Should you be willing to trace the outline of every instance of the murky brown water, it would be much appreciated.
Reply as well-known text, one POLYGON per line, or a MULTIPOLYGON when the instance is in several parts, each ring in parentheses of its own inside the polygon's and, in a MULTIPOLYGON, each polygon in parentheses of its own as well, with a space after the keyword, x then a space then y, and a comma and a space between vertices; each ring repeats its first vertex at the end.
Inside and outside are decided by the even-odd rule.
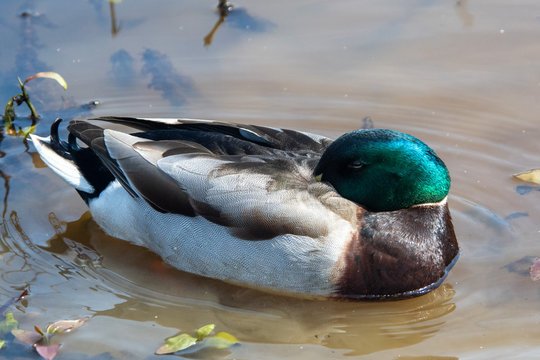
MULTIPOLYGON (((0 245, 0 303, 30 287, 31 296, 11 309, 23 329, 65 318, 92 317, 84 327, 55 340, 64 344, 57 359, 150 359, 166 337, 210 323, 240 338, 242 345, 227 350, 199 352, 185 357, 259 359, 341 359, 345 358, 390 359, 540 359, 540 284, 529 278, 527 269, 540 251, 540 188, 512 180, 511 174, 540 166, 539 140, 540 136, 540 4, 537 0, 429 1, 264 1, 234 2, 236 9, 214 33, 212 44, 204 46, 204 39, 219 20, 212 1, 174 0, 155 2, 128 0, 115 4, 112 26, 110 3, 104 0, 58 1, 14 1, 3 3, 0 18, 0 92, 2 104, 17 92, 16 78, 47 70, 60 72, 70 85, 66 93, 52 81, 36 80, 28 88, 42 117, 35 133, 46 134, 53 119, 106 115, 183 116, 296 128, 333 136, 363 126, 369 116, 375 126, 409 132, 431 145, 449 166, 453 181, 450 204, 462 252, 457 264, 442 287, 428 295, 407 301, 376 303, 301 300, 270 295, 179 272, 163 264, 158 256, 105 235, 95 224, 76 193, 42 164, 31 146, 27 149, 20 138, 5 135, 0 145, 0 195, 3 199, 0 245), (79 106, 93 100, 101 101, 96 108, 79 106)), ((29 349, 12 347, 0 350, 0 357, 34 358, 29 349)))

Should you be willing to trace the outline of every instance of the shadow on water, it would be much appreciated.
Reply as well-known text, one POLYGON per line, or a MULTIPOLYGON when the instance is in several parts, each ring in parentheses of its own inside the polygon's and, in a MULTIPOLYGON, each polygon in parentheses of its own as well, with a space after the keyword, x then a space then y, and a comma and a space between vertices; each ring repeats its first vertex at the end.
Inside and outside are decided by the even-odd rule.
POLYGON ((150 75, 151 79, 147 87, 161 93, 162 98, 169 101, 172 106, 179 106, 184 104, 188 101, 188 97, 196 92, 194 84, 191 78, 177 72, 168 56, 156 50, 146 49, 142 55, 143 66, 141 71, 142 75, 150 75))
POLYGON ((125 49, 121 49, 112 54, 110 58, 110 62, 112 66, 111 70, 109 71, 109 75, 117 85, 124 87, 128 87, 132 85, 135 81, 136 73, 134 66, 135 66, 135 59, 125 49))
MULTIPOLYGON (((37 14, 32 10, 27 10, 33 8, 33 1, 26 1, 21 6, 20 14, 18 17, 19 28, 18 32, 19 36, 18 47, 16 51, 15 59, 13 68, 9 68, 0 74, 0 94, 7 97, 19 93, 18 84, 16 80, 18 76, 24 79, 26 77, 42 71, 49 71, 53 68, 39 59, 38 50, 44 47, 38 36, 40 28, 50 28, 54 27, 44 14, 37 14)), ((46 91, 33 98, 35 102, 44 102, 51 101, 54 97, 56 93, 50 83, 51 91, 46 91)))
MULTIPOLYGON (((19 41, 13 67, 0 74, 0 95, 2 99, 7 99, 20 92, 17 81, 17 76, 24 78, 39 72, 55 70, 49 65, 40 59, 39 50, 45 48, 39 38, 40 28, 52 29, 56 27, 45 15, 33 10, 35 8, 34 1, 26 1, 20 7, 20 12, 18 16, 19 28, 19 41)), ((37 109, 42 121, 60 116, 68 118, 78 115, 89 115, 92 107, 76 104, 71 98, 65 98, 60 87, 52 81, 43 81, 30 85, 30 95, 31 99, 37 109)), ((27 141, 23 141, 27 152, 28 150, 27 141)), ((16 126, 21 120, 26 121, 26 119, 20 118, 16 122, 16 126)), ((17 107, 16 112, 22 111, 22 107, 17 107)))

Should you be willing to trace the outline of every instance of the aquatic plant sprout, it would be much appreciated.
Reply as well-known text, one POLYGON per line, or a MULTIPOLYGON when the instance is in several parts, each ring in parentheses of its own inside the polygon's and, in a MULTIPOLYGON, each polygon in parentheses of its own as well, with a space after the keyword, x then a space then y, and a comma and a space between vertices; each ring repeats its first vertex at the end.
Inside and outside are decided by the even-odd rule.
POLYGON ((14 109, 14 102, 18 106, 22 104, 23 102, 26 103, 31 112, 30 118, 33 120, 37 120, 39 116, 30 100, 29 96, 26 90, 25 85, 30 81, 37 78, 46 78, 55 80, 60 85, 67 91, 67 83, 61 75, 55 72, 39 72, 25 79, 24 82, 18 77, 19 84, 21 89, 21 93, 12 97, 7 103, 5 107, 4 119, 5 125, 10 125, 15 119, 16 115, 14 109))

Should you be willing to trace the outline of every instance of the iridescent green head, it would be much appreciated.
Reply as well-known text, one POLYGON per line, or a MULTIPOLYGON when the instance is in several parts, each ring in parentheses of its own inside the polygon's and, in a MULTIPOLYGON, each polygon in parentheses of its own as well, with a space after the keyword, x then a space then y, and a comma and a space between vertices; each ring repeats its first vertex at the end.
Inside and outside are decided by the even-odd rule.
POLYGON ((370 129, 353 131, 340 137, 331 144, 322 156, 314 171, 314 176, 320 176, 321 181, 330 183, 340 195, 372 211, 390 211, 408 208, 416 204, 433 203, 441 201, 447 196, 450 186, 450 177, 446 166, 433 150, 420 140, 412 136, 392 130, 382 129, 370 129))

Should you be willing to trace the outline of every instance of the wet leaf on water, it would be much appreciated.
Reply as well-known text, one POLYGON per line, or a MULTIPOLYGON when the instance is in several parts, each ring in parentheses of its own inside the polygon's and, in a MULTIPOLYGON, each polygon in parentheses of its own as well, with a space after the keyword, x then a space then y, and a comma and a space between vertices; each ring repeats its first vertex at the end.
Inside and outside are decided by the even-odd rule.
POLYGON ((5 343, 5 341, 3 340, 1 341, 0 342, 0 349, 2 349, 2 348, 5 343))
POLYGON ((39 355, 43 358, 47 360, 52 360, 57 355, 59 350, 61 346, 61 344, 52 344, 54 345, 49 345, 45 346, 41 345, 36 345, 35 348, 39 355))
POLYGON ((14 317, 12 313, 7 313, 4 320, 0 322, 0 336, 3 336, 18 328, 18 322, 14 317))
POLYGON ((531 169, 533 170, 526 171, 518 174, 514 174, 513 177, 520 180, 530 182, 537 184, 540 184, 540 169, 531 169))
POLYGON ((215 326, 215 324, 209 324, 200 328, 196 331, 197 339, 197 341, 200 341, 209 336, 212 331, 214 330, 215 326))
POLYGON ((530 269, 530 276, 533 281, 539 281, 540 279, 540 258, 536 258, 535 262, 533 264, 530 269))
POLYGON ((184 333, 167 339, 164 345, 159 348, 155 353, 159 355, 173 353, 178 351, 183 350, 197 343, 197 339, 189 335, 184 333))
POLYGON ((73 320, 63 320, 57 321, 51 324, 47 327, 46 332, 50 334, 59 333, 69 332, 74 329, 78 328, 85 324, 89 319, 89 317, 82 317, 84 318, 73 320))
POLYGON ((32 331, 17 329, 15 329, 11 331, 11 332, 16 339, 21 342, 28 345, 33 345, 40 341, 42 339, 42 335, 32 331))
POLYGON ((67 90, 67 84, 66 82, 61 75, 55 72, 40 72, 31 76, 24 80, 23 85, 32 80, 36 78, 47 78, 52 79, 58 82, 64 89, 65 90, 67 90))
POLYGON ((205 343, 205 347, 210 347, 218 349, 224 349, 229 347, 239 342, 237 338, 234 336, 228 333, 224 332, 220 332, 214 336, 206 338, 205 343))
POLYGON ((197 339, 185 333, 167 339, 164 345, 159 348, 155 353, 159 355, 172 353, 186 349, 200 342, 206 348, 211 347, 209 348, 223 349, 227 348, 239 342, 237 338, 230 334, 222 331, 214 336, 209 336, 216 326, 213 324, 209 324, 199 328, 196 332, 197 339))

